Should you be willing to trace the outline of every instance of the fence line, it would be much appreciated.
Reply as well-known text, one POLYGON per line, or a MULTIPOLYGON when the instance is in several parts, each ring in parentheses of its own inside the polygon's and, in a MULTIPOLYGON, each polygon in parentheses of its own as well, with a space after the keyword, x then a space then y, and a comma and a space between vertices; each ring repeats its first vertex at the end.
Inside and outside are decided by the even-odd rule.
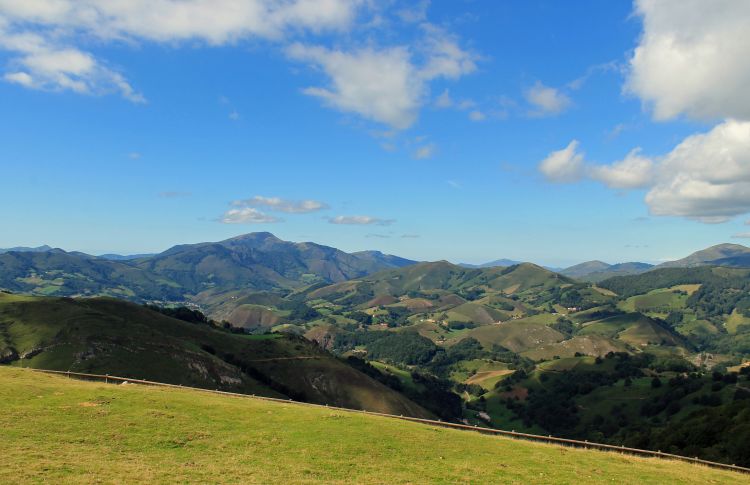
POLYGON ((611 451, 634 455, 676 460, 744 473, 750 473, 750 468, 705 460, 695 457, 691 457, 661 452, 600 443, 533 434, 467 425, 407 416, 390 414, 311 403, 254 395, 171 384, 146 380, 107 375, 41 369, 23 368, 36 372, 59 375, 87 380, 99 380, 108 383, 131 383, 170 388, 183 389, 235 397, 255 399, 274 402, 309 406, 397 419, 442 427, 469 431, 530 441, 541 442, 571 447, 611 451))

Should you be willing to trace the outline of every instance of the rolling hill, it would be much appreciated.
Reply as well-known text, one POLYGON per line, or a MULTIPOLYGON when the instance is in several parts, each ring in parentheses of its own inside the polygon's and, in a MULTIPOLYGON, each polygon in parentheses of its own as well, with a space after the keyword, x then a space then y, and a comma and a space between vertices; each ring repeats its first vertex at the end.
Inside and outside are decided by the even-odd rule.
POLYGON ((494 483, 511 482, 558 484, 577 482, 643 484, 670 483, 742 483, 748 480, 741 474, 678 462, 526 442, 345 411, 208 394, 191 390, 116 385, 70 380, 60 376, 43 375, 0 367, 0 398, 5 406, 0 418, 4 439, 0 441, 0 481, 88 483, 94 481, 121 482, 125 476, 131 482, 215 482, 220 475, 222 482, 251 483, 449 483, 462 482, 494 483))
POLYGON ((311 402, 410 415, 429 415, 424 410, 388 387, 337 359, 303 338, 281 334, 251 336, 233 333, 205 323, 192 323, 170 317, 135 304, 107 298, 81 299, 31 297, 0 293, 0 361, 15 366, 111 374, 207 388, 285 397, 311 402))
POLYGON ((648 271, 655 266, 647 263, 633 262, 610 264, 599 261, 590 261, 572 266, 561 271, 561 274, 578 279, 582 281, 597 282, 616 276, 638 274, 648 271))

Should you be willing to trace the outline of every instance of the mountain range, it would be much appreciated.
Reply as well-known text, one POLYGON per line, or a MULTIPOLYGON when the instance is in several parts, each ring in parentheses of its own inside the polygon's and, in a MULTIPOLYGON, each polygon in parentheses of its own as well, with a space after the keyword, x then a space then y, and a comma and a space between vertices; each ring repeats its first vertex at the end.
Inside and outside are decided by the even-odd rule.
POLYGON ((83 296, 106 295, 137 300, 185 300, 204 291, 218 292, 241 289, 246 290, 289 290, 301 286, 319 283, 332 283, 362 276, 386 269, 413 264, 414 261, 373 251, 350 254, 334 248, 309 242, 297 243, 284 241, 267 232, 259 232, 236 237, 224 241, 179 245, 158 254, 141 258, 119 258, 115 260, 51 248, 36 248, 31 251, 8 250, 0 254, 0 287, 11 291, 60 296, 83 296))
MULTIPOLYGON (((47 246, 0 249, 0 287, 11 291, 60 296, 86 296, 105 295, 140 301, 179 301, 202 300, 235 291, 289 291, 311 285, 343 282, 390 269, 415 265, 416 261, 376 251, 345 252, 335 248, 310 242, 299 243, 284 241, 267 232, 256 232, 221 241, 179 245, 157 254, 94 256, 79 252, 69 252, 47 246)), ((654 269, 713 265, 735 267, 750 267, 750 248, 735 244, 721 244, 694 253, 685 258, 656 266, 639 262, 611 264, 600 261, 588 261, 557 271, 562 275, 586 282, 599 282, 615 276, 640 274, 654 269)), ((519 265, 518 260, 500 259, 480 265, 463 264, 456 267, 468 269, 504 268, 519 265)))

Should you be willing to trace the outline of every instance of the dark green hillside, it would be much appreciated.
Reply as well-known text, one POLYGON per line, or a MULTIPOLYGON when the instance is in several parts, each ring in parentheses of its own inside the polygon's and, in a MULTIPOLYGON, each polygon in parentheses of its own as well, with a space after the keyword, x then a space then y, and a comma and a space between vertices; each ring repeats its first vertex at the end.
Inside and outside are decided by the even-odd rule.
POLYGON ((250 336, 228 332, 205 323, 188 323, 131 303, 105 298, 77 300, 56 298, 27 297, 0 293, 0 352, 3 362, 17 366, 111 374, 202 387, 293 398, 299 400, 400 414, 426 415, 422 409, 396 392, 329 355, 317 346, 299 337, 279 335, 250 336))
POLYGON ((13 291, 46 295, 74 296, 79 295, 103 295, 142 300, 181 300, 184 296, 184 289, 172 280, 143 270, 123 262, 105 260, 79 253, 69 253, 59 250, 40 252, 8 252, 0 255, 0 287, 13 291))
POLYGON ((628 446, 655 449, 748 466, 750 458, 746 444, 750 436, 750 392, 747 375, 684 373, 692 369, 677 361, 656 357, 646 353, 634 356, 614 352, 601 359, 581 357, 558 360, 543 364, 527 375, 514 375, 492 395, 486 396, 489 409, 501 419, 516 420, 515 426, 538 427, 563 436, 615 443, 623 443, 628 446), (516 389, 524 389, 526 397, 519 401, 504 390, 512 386, 516 389), (510 414, 498 413, 501 409, 510 410, 510 414))

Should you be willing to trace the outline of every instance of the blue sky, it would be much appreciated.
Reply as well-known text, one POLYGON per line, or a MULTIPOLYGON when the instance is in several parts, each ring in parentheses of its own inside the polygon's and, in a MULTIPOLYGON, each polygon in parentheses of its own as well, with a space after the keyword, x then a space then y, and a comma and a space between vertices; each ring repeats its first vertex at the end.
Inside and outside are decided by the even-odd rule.
POLYGON ((97 254, 155 252, 179 243, 218 240, 247 232, 270 231, 283 239, 313 241, 349 250, 375 249, 417 259, 477 262, 507 257, 561 266, 595 258, 610 262, 669 260, 718 242, 747 242, 750 205, 750 65, 745 50, 750 12, 746 2, 729 0, 710 10, 701 1, 440 1, 426 2, 314 0, 220 0, 101 2, 93 0, 0 0, 0 130, 2 142, 0 197, 3 213, 0 247, 45 244, 97 254))

